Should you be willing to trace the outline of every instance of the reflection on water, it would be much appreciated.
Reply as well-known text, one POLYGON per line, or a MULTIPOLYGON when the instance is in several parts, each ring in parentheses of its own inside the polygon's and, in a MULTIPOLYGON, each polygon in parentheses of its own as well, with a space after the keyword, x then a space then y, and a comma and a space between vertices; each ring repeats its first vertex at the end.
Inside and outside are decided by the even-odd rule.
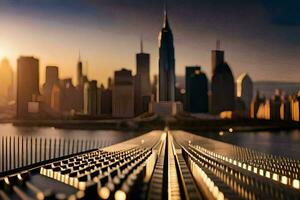
POLYGON ((299 160, 300 160, 300 131, 298 130, 287 131, 273 132, 266 131, 256 132, 235 132, 234 129, 232 133, 228 132, 222 132, 218 133, 214 132, 207 133, 199 133, 200 135, 208 137, 222 141, 228 143, 235 144, 239 146, 247 147, 265 153, 281 156, 285 156, 299 160))
POLYGON ((57 158, 63 156, 85 151, 92 149, 105 147, 125 140, 133 137, 137 134, 133 132, 128 132, 100 130, 97 131, 93 130, 66 130, 51 128, 39 127, 15 127, 10 124, 0 124, 0 172, 6 171, 17 168, 29 165, 46 160, 57 158))

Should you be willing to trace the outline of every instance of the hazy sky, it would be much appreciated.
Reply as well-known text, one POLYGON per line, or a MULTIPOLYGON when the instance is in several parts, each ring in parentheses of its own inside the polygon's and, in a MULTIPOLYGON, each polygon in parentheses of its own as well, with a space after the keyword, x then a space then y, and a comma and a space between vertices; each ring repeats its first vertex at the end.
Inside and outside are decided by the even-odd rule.
MULTIPOLYGON (((163 4, 162 0, 5 0, 0 0, 0 57, 7 56, 15 68, 17 57, 21 55, 34 55, 40 59, 42 77, 44 81, 44 69, 46 65, 56 65, 60 67, 61 77, 74 77, 79 49, 83 60, 88 62, 88 69, 89 77, 105 83, 108 76, 112 76, 114 70, 124 67, 132 69, 135 73, 135 53, 139 51, 139 42, 141 33, 144 39, 144 49, 151 54, 151 74, 158 73, 158 44, 157 39, 162 23, 162 12, 163 4)), ((169 0, 168 4, 170 21, 175 40, 176 68, 177 75, 184 74, 184 67, 188 65, 201 65, 210 78, 211 74, 210 51, 215 48, 216 38, 222 41, 221 47, 225 50, 226 60, 231 67, 235 77, 247 71, 254 80, 271 80, 300 81, 300 1, 296 0, 180 0, 169 0)))

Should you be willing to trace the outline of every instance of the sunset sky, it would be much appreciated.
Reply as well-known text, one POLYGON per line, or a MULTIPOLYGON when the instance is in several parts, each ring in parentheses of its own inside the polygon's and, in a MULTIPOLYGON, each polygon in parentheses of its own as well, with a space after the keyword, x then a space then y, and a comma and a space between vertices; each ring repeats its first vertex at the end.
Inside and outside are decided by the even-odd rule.
MULTIPOLYGON (((21 55, 32 55, 40 59, 41 80, 44 81, 44 69, 46 65, 56 65, 60 67, 61 77, 74 77, 79 49, 84 63, 88 62, 89 77, 106 83, 108 76, 112 76, 114 70, 124 67, 131 69, 135 72, 135 55, 139 50, 140 36, 143 34, 145 51, 151 54, 151 74, 158 73, 158 44, 157 39, 162 23, 162 14, 163 4, 162 0, 5 0, 0 0, 0 58, 7 56, 13 67, 16 68, 16 59, 21 55)), ((215 40, 219 38, 222 42, 221 48, 225 50, 226 60, 231 67, 235 77, 244 72, 248 72, 254 80, 267 80, 300 81, 300 3, 296 0, 192 0, 168 0, 170 22, 175 38, 176 69, 177 75, 183 75, 185 65, 201 65, 210 78, 211 74, 210 51, 215 48, 215 40)))

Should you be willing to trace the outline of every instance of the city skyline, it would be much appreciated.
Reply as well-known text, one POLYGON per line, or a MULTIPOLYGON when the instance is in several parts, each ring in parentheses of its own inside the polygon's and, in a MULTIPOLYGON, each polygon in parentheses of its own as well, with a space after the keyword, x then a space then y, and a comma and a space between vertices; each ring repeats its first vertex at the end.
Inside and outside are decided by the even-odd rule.
MULTIPOLYGON (((78 8, 79 2, 72 4, 75 10, 79 9, 78 17, 74 17, 74 13, 64 6, 55 13, 53 8, 57 8, 60 4, 56 1, 49 3, 49 10, 43 14, 37 12, 46 10, 42 2, 33 7, 31 1, 15 4, 2 1, 1 5, 8 9, 0 14, 5 30, 1 30, 0 42, 1 46, 0 50, 1 58, 5 56, 9 58, 11 65, 15 68, 17 58, 22 55, 32 55, 40 59, 40 69, 41 80, 40 84, 44 83, 45 65, 52 65, 59 66, 61 77, 70 77, 75 78, 79 49, 83 62, 88 61, 90 79, 96 79, 100 83, 106 83, 107 78, 112 76, 114 71, 125 67, 132 70, 135 75, 135 55, 139 50, 139 37, 143 34, 145 50, 144 51, 151 54, 151 75, 158 73, 158 59, 157 36, 162 19, 162 3, 157 1, 149 3, 149 11, 135 1, 115 8, 119 11, 119 15, 113 15, 103 13, 106 23, 102 24, 101 17, 98 25, 94 22, 97 18, 94 12, 87 16, 87 9, 97 10, 102 9, 95 5, 83 5, 82 10, 78 8), (122 19, 124 13, 131 7, 135 8, 133 14, 122 19), (120 20, 127 20, 126 25, 135 29, 125 30, 120 20), (15 22, 14 26, 8 24, 11 19, 15 22), (138 21, 141 11, 146 11, 138 21), (154 17, 153 22, 149 22, 149 16, 154 17), (17 14, 16 10, 23 10, 21 14, 17 14), (156 27, 150 30, 144 26, 152 27, 156 27), (52 11, 56 18, 50 16, 52 11), (111 16, 111 21, 105 19, 111 16), (68 11, 63 14, 64 8, 68 11), (19 31, 22 31, 21 38, 19 31), (71 37, 66 38, 66 34, 71 37), (30 19, 31 24, 27 23, 30 19)), ((210 80, 211 70, 210 56, 211 50, 215 49, 215 41, 219 38, 222 42, 221 49, 225 50, 227 61, 231 67, 235 78, 245 71, 255 80, 261 80, 298 81, 298 59, 295 55, 297 51, 297 41, 291 42, 294 38, 289 38, 290 41, 282 46, 278 44, 276 39, 273 43, 262 42, 263 44, 274 45, 273 49, 266 46, 262 48, 254 42, 249 46, 250 40, 245 40, 245 35, 253 38, 257 31, 253 30, 244 35, 244 30, 240 29, 242 37, 232 31, 224 30, 219 33, 222 28, 216 21, 216 16, 206 14, 206 18, 200 18, 196 21, 208 25, 205 27, 191 26, 191 22, 186 17, 181 20, 179 16, 187 12, 183 9, 198 4, 193 1, 183 4, 169 3, 169 14, 171 18, 171 23, 175 33, 174 40, 176 51, 176 75, 184 75, 184 66, 193 65, 200 65, 210 80), (282 73, 286 72, 287 67, 294 73, 286 73, 282 77, 282 73), (214 27, 208 27, 210 18, 214 27), (295 48, 289 47, 289 51, 285 51, 287 45, 291 45, 295 48), (262 63, 260 57, 266 58, 262 63), (197 35, 199 33, 198 29, 201 29, 201 34, 197 35), (231 33, 232 37, 225 36, 231 33), (178 6, 183 7, 178 11, 178 6), (254 49, 248 51, 250 47, 254 49)), ((279 37, 282 32, 289 32, 298 33, 297 23, 289 26, 271 21, 267 23, 275 29, 267 31, 271 36, 278 37, 284 40, 285 36, 279 37)), ((219 1, 220 5, 216 5, 216 11, 220 12, 228 7, 219 1)), ((204 1, 203 6, 208 12, 211 5, 204 1)), ((242 5, 232 2, 233 7, 237 8, 242 5)), ((228 14, 228 20, 236 18, 232 14, 228 14)), ((108 9, 109 5, 114 3, 106 2, 104 7, 108 9)), ((241 28, 239 22, 233 29, 241 28)))

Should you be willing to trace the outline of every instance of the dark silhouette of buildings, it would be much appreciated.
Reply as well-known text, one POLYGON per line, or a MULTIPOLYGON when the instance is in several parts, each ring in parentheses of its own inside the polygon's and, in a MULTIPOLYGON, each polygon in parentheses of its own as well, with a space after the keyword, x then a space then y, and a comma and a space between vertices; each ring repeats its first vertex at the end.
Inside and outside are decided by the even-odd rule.
POLYGON ((175 57, 174 53, 173 34, 169 24, 167 11, 165 8, 164 15, 164 22, 163 27, 160 33, 159 34, 159 101, 175 101, 175 57))
POLYGON ((17 61, 17 118, 21 119, 30 117, 32 115, 38 112, 39 112, 39 104, 38 102, 40 94, 39 89, 39 60, 33 57, 20 57, 17 61))
POLYGON ((193 67, 186 67, 185 78, 185 85, 186 89, 185 96, 186 97, 185 104, 185 110, 192 113, 207 113, 208 111, 208 81, 206 75, 201 71, 201 67, 199 66, 195 66, 193 67))
POLYGON ((73 85, 71 77, 66 79, 60 80, 59 83, 58 83, 53 86, 51 98, 51 108, 56 111, 67 115, 74 114, 76 110, 77 105, 78 93, 76 87, 73 85))
POLYGON ((138 115, 147 111, 148 111, 148 105, 150 101, 151 95, 150 71, 150 54, 144 53, 143 50, 143 41, 141 41, 141 52, 137 54, 136 55, 136 66, 135 87, 135 114, 138 115))
POLYGON ((45 104, 48 106, 51 106, 51 98, 52 90, 53 86, 59 82, 59 71, 57 66, 47 66, 46 69, 46 80, 42 88, 43 99, 45 104))
POLYGON ((237 82, 237 97, 241 98, 243 101, 245 105, 245 109, 248 115, 250 111, 251 100, 252 102, 253 96, 253 82, 251 78, 247 73, 244 73, 238 77, 237 82))
POLYGON ((122 118, 126 118, 133 117, 134 115, 134 82, 131 70, 123 69, 119 70, 121 71, 115 71, 114 82, 114 84, 112 94, 112 115, 113 117, 122 118))
POLYGON ((111 88, 107 88, 105 89, 103 85, 101 85, 100 90, 100 95, 101 97, 100 102, 101 106, 100 111, 101 115, 112 115, 112 90, 111 88))
POLYGON ((222 63, 218 65, 217 65, 213 73, 211 84, 210 108, 210 110, 211 114, 219 114, 224 111, 234 111, 235 107, 235 84, 233 75, 229 66, 227 63, 222 63))
POLYGON ((98 90, 97 85, 97 81, 95 80, 93 80, 86 83, 85 82, 84 91, 84 114, 90 115, 92 116, 96 116, 98 113, 98 109, 101 109, 99 108, 98 107, 98 93, 97 95, 98 90))

